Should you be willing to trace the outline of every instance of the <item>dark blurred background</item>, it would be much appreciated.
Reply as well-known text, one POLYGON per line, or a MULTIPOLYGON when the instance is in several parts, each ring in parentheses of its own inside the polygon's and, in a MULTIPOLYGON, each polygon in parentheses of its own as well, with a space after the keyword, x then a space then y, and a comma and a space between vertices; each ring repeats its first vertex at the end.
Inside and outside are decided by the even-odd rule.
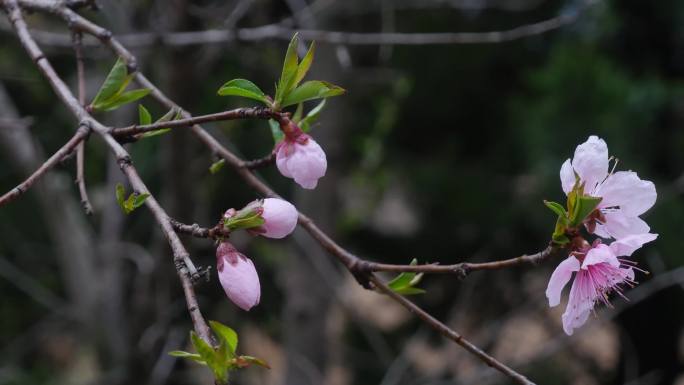
MULTIPOLYGON (((81 13, 124 37, 137 33, 249 28, 275 23, 294 28, 367 32, 478 32, 503 30, 560 17, 566 22, 548 32, 494 44, 398 45, 319 45, 310 78, 327 80, 347 88, 347 94, 330 100, 312 134, 328 153, 328 172, 315 191, 304 191, 272 167, 259 171, 260 176, 354 252, 373 260, 393 263, 483 261, 512 257, 545 248, 556 218, 542 205, 542 199, 563 200, 558 174, 560 165, 591 134, 605 138, 621 169, 630 169, 655 182, 660 198, 644 218, 660 238, 633 256, 651 275, 639 275, 640 285, 613 301, 614 309, 600 309, 576 335, 566 338, 559 321, 563 306, 548 310, 544 289, 557 259, 539 266, 473 274, 463 281, 448 275, 428 276, 421 284, 429 293, 412 299, 481 347, 541 384, 684 384, 683 294, 684 138, 684 1, 406 0, 401 1, 263 0, 101 0, 102 11, 81 13)), ((74 181, 75 159, 65 162, 22 198, 0 209, 0 384, 208 384, 211 380, 206 369, 168 356, 170 350, 187 349, 191 325, 168 245, 148 211, 141 208, 127 217, 115 203, 114 185, 125 180, 101 141, 94 137, 88 142, 86 178, 96 214, 84 216, 74 181)), ((256 263, 262 282, 262 303, 247 314, 228 302, 213 272, 211 281, 196 287, 205 316, 234 327, 241 336, 240 352, 266 359, 273 369, 250 368, 233 376, 233 384, 319 385, 505 384, 508 380, 436 334, 388 299, 364 290, 304 232, 299 230, 283 242, 239 234, 230 239, 256 263)), ((196 115, 252 104, 247 99, 216 97, 216 91, 227 79, 248 78, 270 93, 277 78, 289 35, 278 39, 177 46, 129 39, 143 71, 176 101, 196 115)), ((0 191, 9 191, 72 135, 75 122, 25 54, 3 18, 0 27, 0 191)), ((180 129, 128 146, 143 178, 171 216, 184 222, 212 226, 228 207, 238 208, 258 197, 228 166, 215 176, 208 172, 215 157, 187 131, 180 129)), ((274 143, 263 120, 215 123, 209 128, 222 142, 249 159, 267 155, 274 143)), ((89 46, 85 51, 88 96, 91 100, 115 59, 105 48, 89 46)), ((75 63, 70 46, 44 45, 51 62, 75 90, 75 63)), ((212 266, 215 259, 212 241, 183 237, 197 265, 212 266)), ((98 117, 107 124, 120 127, 138 120, 135 105, 98 117)), ((62 22, 40 14, 28 18, 33 28, 67 34, 62 22)), ((166 111, 148 97, 141 102, 157 117, 166 111)))

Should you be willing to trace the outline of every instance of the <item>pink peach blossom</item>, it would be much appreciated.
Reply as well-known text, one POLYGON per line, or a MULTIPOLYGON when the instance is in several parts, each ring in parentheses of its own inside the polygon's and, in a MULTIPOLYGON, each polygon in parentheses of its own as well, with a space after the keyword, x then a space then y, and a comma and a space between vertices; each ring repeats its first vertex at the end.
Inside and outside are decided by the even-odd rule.
POLYGON ((314 189, 317 185, 318 179, 325 175, 327 167, 327 163, 326 154, 317 142, 308 135, 303 133, 292 139, 287 137, 276 145, 276 165, 281 174, 286 177, 292 178, 302 187, 306 189, 314 189))
POLYGON ((260 228, 260 235, 270 238, 282 238, 293 232, 297 224, 298 218, 298 210, 289 202, 281 199, 273 198, 267 198, 263 200, 261 217, 266 221, 260 228))
POLYGON ((612 292, 616 292, 622 296, 622 287, 626 285, 631 286, 635 285, 634 276, 635 264, 628 260, 617 257, 630 255, 644 244, 657 238, 657 234, 640 234, 628 236, 613 242, 608 246, 597 241, 593 247, 571 253, 569 257, 560 263, 550 278, 546 292, 550 308, 559 305, 562 291, 575 273, 566 310, 562 316, 563 327, 566 334, 572 335, 574 330, 584 324, 597 302, 602 302, 609 305, 608 295, 612 292))
POLYGON ((226 294, 230 300, 243 310, 248 311, 259 303, 260 299, 260 282, 256 270, 252 261, 241 253, 237 251, 233 245, 225 241, 220 243, 216 250, 217 266, 218 274, 220 282, 226 294))
POLYGON ((603 198, 597 208, 600 213, 595 220, 596 227, 588 226, 590 231, 603 238, 613 238, 618 239, 634 234, 648 233, 651 229, 639 216, 653 206, 657 197, 655 186, 652 182, 640 179, 635 172, 629 171, 609 172, 609 162, 608 149, 605 141, 595 136, 590 136, 587 141, 576 148, 573 158, 565 161, 561 167, 560 176, 563 190, 567 195, 573 188, 578 176, 580 183, 584 183, 584 193, 591 196, 603 198))

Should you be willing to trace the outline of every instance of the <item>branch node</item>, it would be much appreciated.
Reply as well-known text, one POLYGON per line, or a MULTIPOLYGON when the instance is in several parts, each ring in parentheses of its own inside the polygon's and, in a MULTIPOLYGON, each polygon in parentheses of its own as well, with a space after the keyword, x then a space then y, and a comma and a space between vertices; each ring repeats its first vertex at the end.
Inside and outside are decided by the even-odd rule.
POLYGON ((196 285, 202 282, 202 281, 207 283, 210 282, 211 273, 211 266, 206 266, 208 267, 199 267, 197 273, 193 274, 191 277, 193 285, 196 285))
POLYGON ((373 270, 372 263, 360 259, 356 259, 349 265, 348 269, 360 285, 366 289, 373 290, 371 283, 371 277, 373 270))
POLYGON ((126 156, 119 157, 117 160, 117 164, 119 165, 120 169, 124 170, 127 167, 131 165, 132 165, 132 161, 129 155, 124 155, 126 156))
POLYGON ((458 279, 462 280, 466 278, 470 272, 471 270, 470 265, 466 263, 462 263, 453 268, 454 272, 458 279))

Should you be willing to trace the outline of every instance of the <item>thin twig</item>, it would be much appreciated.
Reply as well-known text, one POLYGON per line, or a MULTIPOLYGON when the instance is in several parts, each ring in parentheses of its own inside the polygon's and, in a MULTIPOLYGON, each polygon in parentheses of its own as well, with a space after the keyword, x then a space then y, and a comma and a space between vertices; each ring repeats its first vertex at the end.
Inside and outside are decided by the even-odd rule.
MULTIPOLYGON (((79 192, 81 199, 81 203, 86 215, 92 215, 93 210, 88 195, 86 187, 84 174, 85 154, 85 142, 81 141, 77 147, 77 153, 76 162, 77 174, 75 182, 78 186, 79 192)), ((72 34, 74 51, 76 60, 78 89, 78 99, 81 106, 85 106, 85 73, 82 49, 82 32, 73 31, 72 34)))
POLYGON ((226 238, 230 236, 230 231, 224 228, 220 223, 213 227, 209 228, 202 227, 197 224, 188 225, 180 222, 174 219, 170 218, 170 221, 172 225, 177 232, 186 234, 201 238, 206 238, 217 239, 226 238))
POLYGON ((258 119, 278 119, 283 114, 264 107, 251 107, 249 108, 240 108, 222 112, 199 116, 180 119, 171 121, 161 122, 145 125, 134 125, 122 128, 115 128, 110 131, 112 135, 119 138, 131 136, 162 129, 170 128, 191 127, 192 125, 210 122, 222 121, 251 118, 258 119))
POLYGON ((368 265, 364 267, 370 271, 377 272, 381 271, 388 272, 407 272, 430 273, 453 273, 463 277, 473 271, 482 270, 495 270, 530 264, 534 265, 538 264, 556 254, 560 249, 554 246, 550 246, 545 249, 537 253, 529 255, 524 255, 514 258, 496 261, 480 263, 473 263, 465 262, 449 265, 428 264, 424 265, 410 265, 388 264, 379 263, 364 261, 368 265))
MULTIPOLYGON (((282 40, 289 40, 293 34, 298 32, 303 40, 315 40, 322 43, 354 45, 438 45, 461 44, 494 44, 508 42, 545 33, 557 29, 575 22, 581 13, 581 9, 575 12, 560 15, 549 19, 504 30, 485 32, 404 33, 396 32, 378 32, 372 33, 318 30, 312 29, 296 29, 277 23, 256 27, 231 30, 225 29, 212 29, 201 31, 162 33, 137 33, 121 35, 117 40, 129 47, 136 48, 162 45, 178 47, 183 46, 215 44, 224 44, 228 42, 241 41, 254 42, 271 39, 282 40)), ((43 31, 35 31, 36 36, 44 45, 68 47, 71 43, 69 37, 59 33, 43 31)), ((50 11, 51 5, 40 0, 20 0, 20 3, 28 8, 46 10, 50 11)), ((587 6, 596 2, 591 0, 587 6)), ((95 42, 85 42, 90 45, 95 42)), ((60 8, 57 12, 64 12, 60 8)))
POLYGON ((271 152, 271 153, 261 158, 256 159, 243 162, 245 167, 252 170, 268 166, 274 163, 276 159, 276 152, 271 152))
POLYGON ((73 137, 47 160, 32 174, 24 181, 11 190, 0 197, 0 207, 16 199, 28 190, 38 179, 55 166, 79 144, 88 136, 89 131, 88 127, 81 125, 73 137))

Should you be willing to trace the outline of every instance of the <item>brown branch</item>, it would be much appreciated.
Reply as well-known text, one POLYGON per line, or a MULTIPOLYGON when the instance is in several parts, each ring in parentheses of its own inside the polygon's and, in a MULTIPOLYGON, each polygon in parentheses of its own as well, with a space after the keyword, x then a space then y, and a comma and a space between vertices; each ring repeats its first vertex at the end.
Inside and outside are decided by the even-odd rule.
POLYGON ((116 128, 111 130, 112 135, 119 138, 127 137, 167 128, 191 127, 192 125, 210 122, 222 121, 251 118, 258 119, 278 119, 283 113, 277 112, 265 107, 251 107, 249 108, 242 108, 205 115, 180 119, 171 121, 161 122, 145 125, 134 125, 122 128, 116 128))
POLYGON ((174 219, 170 218, 170 221, 172 225, 177 232, 186 234, 191 235, 195 237, 202 238, 220 239, 229 237, 230 231, 224 228, 221 223, 211 228, 202 227, 197 224, 188 225, 180 222, 174 219))
MULTIPOLYGON (((87 215, 91 215, 93 211, 88 195, 86 187, 84 174, 85 152, 85 143, 83 141, 78 144, 76 162, 77 174, 75 182, 78 186, 79 192, 81 199, 81 204, 86 214, 87 215)), ((81 106, 85 106, 85 96, 86 92, 85 87, 85 73, 82 49, 82 35, 80 32, 72 31, 73 44, 77 67, 78 99, 81 106)))
POLYGON ((270 165, 274 163, 276 159, 276 152, 271 152, 271 153, 261 158, 256 159, 243 162, 245 167, 252 170, 256 169, 270 165))
POLYGON ((449 265, 428 264, 424 265, 409 265, 387 264, 364 261, 365 265, 364 268, 370 271, 377 272, 406 272, 429 273, 453 273, 465 278, 471 271, 486 270, 495 270, 524 265, 536 265, 553 256, 561 250, 556 246, 550 246, 545 249, 537 253, 529 255, 524 255, 514 258, 489 262, 479 263, 473 263, 465 262, 449 265))
POLYGON ((88 136, 89 130, 87 126, 81 125, 78 129, 73 137, 47 160, 32 174, 24 181, 11 190, 0 197, 0 207, 16 199, 28 190, 38 179, 55 166, 88 136))
MULTIPOLYGON (((89 127, 101 137, 115 155, 119 165, 137 193, 150 193, 133 166, 129 154, 109 133, 109 129, 91 117, 71 92, 64 82, 57 74, 32 37, 22 16, 22 11, 19 6, 17 0, 2 0, 1 4, 8 14, 11 23, 21 43, 40 71, 45 77, 57 95, 77 119, 81 122, 79 129, 84 126, 89 127)), ((176 269, 183 286, 186 302, 195 330, 199 336, 209 343, 213 342, 209 328, 200 311, 192 283, 192 278, 199 275, 183 245, 171 225, 168 216, 152 195, 144 202, 156 219, 168 241, 173 253, 176 269)), ((72 12, 62 2, 50 2, 47 8, 52 12, 60 14, 64 11, 72 12)))

